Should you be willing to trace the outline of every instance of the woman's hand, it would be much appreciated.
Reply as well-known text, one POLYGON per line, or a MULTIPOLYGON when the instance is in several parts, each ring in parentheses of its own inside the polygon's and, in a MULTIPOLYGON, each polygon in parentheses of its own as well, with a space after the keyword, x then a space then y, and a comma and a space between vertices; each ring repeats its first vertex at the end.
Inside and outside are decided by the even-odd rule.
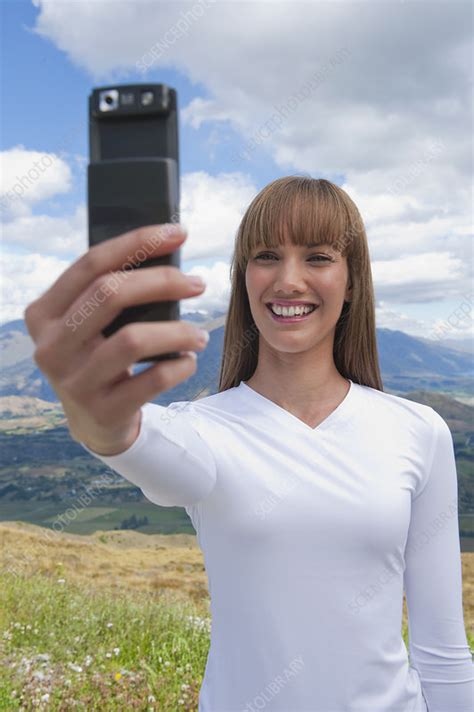
POLYGON ((114 280, 115 290, 105 289, 112 272, 128 262, 131 254, 145 244, 154 246, 149 258, 169 253, 179 248, 187 236, 183 229, 174 225, 153 225, 139 228, 93 246, 69 267, 41 297, 29 304, 24 313, 25 323, 36 346, 33 358, 52 386, 63 406, 71 436, 99 454, 108 455, 119 454, 132 445, 140 432, 141 406, 155 396, 172 388, 196 373, 196 358, 189 354, 162 362, 133 376, 132 365, 142 358, 162 353, 203 350, 208 342, 201 337, 207 334, 188 322, 170 321, 127 324, 107 338, 101 332, 125 307, 155 301, 179 300, 197 296, 204 291, 206 285, 196 286, 175 266, 156 266, 122 272, 127 278, 114 280), (72 317, 98 291, 109 295, 77 326, 72 317))

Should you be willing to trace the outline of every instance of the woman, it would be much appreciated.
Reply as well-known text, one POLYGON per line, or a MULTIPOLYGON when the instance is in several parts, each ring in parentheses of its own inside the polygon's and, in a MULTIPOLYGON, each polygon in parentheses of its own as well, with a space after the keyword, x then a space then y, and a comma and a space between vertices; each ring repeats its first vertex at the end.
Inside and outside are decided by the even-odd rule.
MULTIPOLYGON (((106 343, 91 340, 108 313, 86 333, 91 343, 80 377, 60 380, 72 435, 85 449, 141 488, 147 498, 161 506, 184 506, 193 523, 204 555, 211 598, 211 644, 199 700, 199 712, 373 712, 469 712, 474 691, 474 670, 463 621, 456 471, 452 438, 446 422, 430 407, 383 392, 376 347, 374 299, 368 246, 363 222, 354 203, 340 187, 326 180, 292 176, 273 181, 257 195, 244 215, 236 237, 231 274, 232 283, 218 393, 197 400, 175 402, 166 407, 144 401, 145 385, 141 385, 142 406, 118 420, 119 397, 124 409, 147 375, 131 376, 129 364, 148 354, 174 350, 177 341, 162 329, 160 340, 144 342, 144 330, 135 332, 133 355, 119 360, 120 332, 113 336, 116 365, 109 379, 109 427, 103 410, 81 390, 93 375, 104 371, 106 343), (401 633, 404 586, 406 591, 410 630, 410 661, 401 633)), ((42 352, 45 366, 56 342, 52 337, 42 352)), ((132 288, 119 304, 132 303, 132 288)), ((162 374, 169 363, 149 369, 162 374)), ((75 295, 86 285, 77 278, 75 295)), ((71 314, 75 301, 63 299, 71 314)), ((105 272, 105 256, 95 260, 105 272)))

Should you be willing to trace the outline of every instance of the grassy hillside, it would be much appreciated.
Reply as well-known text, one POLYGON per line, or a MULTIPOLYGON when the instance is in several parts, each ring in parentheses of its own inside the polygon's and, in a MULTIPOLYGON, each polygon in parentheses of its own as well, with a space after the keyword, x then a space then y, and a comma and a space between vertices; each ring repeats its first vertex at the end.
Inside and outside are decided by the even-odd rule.
POLYGON ((203 558, 195 536, 183 534, 157 535, 147 535, 132 531, 97 532, 89 536, 67 534, 23 523, 0 523, 0 571, 26 577, 37 575, 55 580, 62 577, 80 586, 92 586, 96 589, 106 590, 112 594, 132 590, 165 597, 172 593, 172 600, 178 599, 198 605, 203 616, 208 614, 208 590, 203 558))
POLYGON ((0 685, 0 710, 59 710, 65 712, 73 709, 122 712, 132 710, 174 711, 179 709, 195 711, 209 644, 208 621, 197 616, 192 608, 163 603, 149 595, 136 593, 117 596, 100 590, 92 596, 86 590, 62 577, 54 579, 38 575, 25 579, 9 575, 3 579, 0 620, 2 631, 0 646, 0 662, 2 669, 0 685))
POLYGON ((130 710, 151 710, 155 712, 182 710, 197 711, 197 702, 208 652, 210 627, 207 582, 201 553, 194 537, 183 535, 145 535, 134 532, 99 533, 88 537, 51 532, 35 526, 19 523, 0 526, 0 669, 0 710, 60 710, 66 712, 72 709, 122 712, 130 710))
MULTIPOLYGON (((0 569, 2 584, 0 591, 0 710, 41 710, 67 712, 71 709, 100 712, 138 710, 154 712, 197 711, 197 702, 209 647, 210 620, 207 581, 202 554, 193 535, 144 535, 137 532, 98 532, 90 537, 56 533, 24 523, 0 524, 0 569)), ((462 557, 464 615, 469 644, 474 652, 474 553, 463 553, 462 557)), ((404 600, 402 634, 408 646, 406 602, 404 600)))

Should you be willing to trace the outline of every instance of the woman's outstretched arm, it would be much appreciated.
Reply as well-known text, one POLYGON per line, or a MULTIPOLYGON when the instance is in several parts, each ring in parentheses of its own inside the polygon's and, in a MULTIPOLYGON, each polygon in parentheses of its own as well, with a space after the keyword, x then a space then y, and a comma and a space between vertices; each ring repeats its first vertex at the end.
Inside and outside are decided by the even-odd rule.
POLYGON ((151 403, 144 404, 141 409, 142 415, 138 437, 128 449, 121 453, 109 456, 96 453, 82 442, 80 444, 91 454, 102 461, 112 469, 140 488, 145 496, 152 502, 161 506, 190 506, 197 503, 211 493, 216 481, 216 465, 213 455, 208 446, 201 437, 195 424, 197 416, 191 413, 192 404, 184 401, 172 403, 166 407, 151 403))

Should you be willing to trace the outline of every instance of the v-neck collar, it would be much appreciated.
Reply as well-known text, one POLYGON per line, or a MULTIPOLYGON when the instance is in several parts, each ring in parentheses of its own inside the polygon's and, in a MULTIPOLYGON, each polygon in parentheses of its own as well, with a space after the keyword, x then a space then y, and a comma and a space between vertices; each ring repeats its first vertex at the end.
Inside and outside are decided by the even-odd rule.
POLYGON ((238 388, 255 402, 259 406, 268 409, 269 406, 283 424, 287 424, 292 421, 309 432, 315 434, 323 431, 327 429, 340 419, 344 415, 348 414, 353 404, 355 396, 355 391, 358 386, 349 379, 350 387, 344 398, 334 410, 321 422, 314 428, 308 425, 302 420, 290 412, 273 401, 264 396, 241 380, 238 388))

